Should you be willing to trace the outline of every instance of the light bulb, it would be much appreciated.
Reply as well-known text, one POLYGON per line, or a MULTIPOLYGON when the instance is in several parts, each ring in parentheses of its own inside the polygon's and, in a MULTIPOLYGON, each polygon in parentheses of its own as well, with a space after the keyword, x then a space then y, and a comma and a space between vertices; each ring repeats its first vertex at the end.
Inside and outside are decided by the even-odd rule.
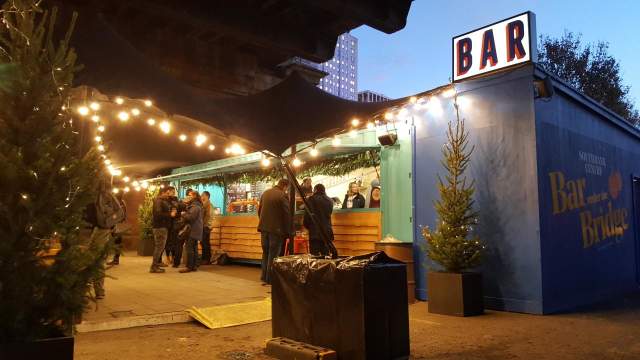
POLYGON ((310 155, 313 157, 317 157, 319 153, 319 152, 316 148, 312 148, 310 152, 310 155))
POLYGON ((351 125, 355 127, 359 125, 360 121, 358 118, 353 118, 351 121, 351 125))
POLYGON ((100 109, 100 104, 96 102, 91 102, 89 106, 91 109, 92 110, 96 111, 100 109))
POLYGON ((138 181, 136 180, 135 179, 132 183, 132 184, 134 187, 138 187, 140 185, 138 181))
POLYGON ((119 193, 119 189, 118 188, 114 188, 113 187, 112 192, 115 194, 119 193))
POLYGON ((261 162, 261 164, 263 167, 267 167, 271 165, 271 163, 270 159, 266 158, 263 158, 261 162))
POLYGON ((85 116, 89 114, 89 108, 86 106, 82 106, 78 107, 77 111, 81 116, 85 116))
POLYGON ((120 97, 116 97, 114 101, 117 103, 115 104, 122 105, 124 103, 124 99, 120 97))
POLYGON ((334 137, 334 139, 332 141, 332 145, 334 146, 338 146, 342 143, 341 142, 340 138, 336 137, 334 137))
POLYGON ((155 125, 156 124, 156 120, 152 118, 150 118, 147 120, 147 124, 151 126, 155 125))
POLYGON ((103 125, 99 125, 101 126, 98 126, 97 130, 100 132, 104 132, 105 130, 105 126, 103 125))
POLYGON ((230 154, 231 153, 231 149, 227 148, 225 148, 225 152, 226 154, 230 154))
POLYGON ((97 123, 100 119, 101 118, 97 115, 93 115, 91 118, 92 121, 97 123))
POLYGON ((145 189, 147 189, 149 186, 148 182, 144 181, 141 183, 141 187, 145 189))
POLYGON ((141 189, 139 186, 135 186, 137 187, 134 187, 135 191, 139 192, 141 189))
POLYGON ((144 105, 148 107, 151 107, 153 103, 152 102, 152 101, 148 99, 144 101, 144 105))
POLYGON ((95 136, 94 140, 97 142, 101 142, 102 141, 102 137, 100 136, 95 136))
POLYGON ((215 150, 215 146, 211 144, 211 145, 208 146, 208 149, 211 151, 215 150))
POLYGON ((99 151, 103 152, 105 151, 105 147, 101 144, 99 145, 97 146, 99 147, 97 147, 99 151))
POLYGON ((149 190, 154 191, 155 191, 157 187, 155 186, 157 185, 152 184, 150 185, 149 186, 149 190))
POLYGON ((184 141, 183 142, 187 140, 187 135, 183 134, 182 133, 179 137, 180 141, 184 141))
POLYGON ((127 186, 123 188, 123 191, 126 193, 130 191, 130 188, 127 186))
POLYGON ((292 165, 295 167, 299 167, 302 163, 298 158, 294 158, 292 162, 292 165))
POLYGON ((367 122, 367 129, 372 130, 376 127, 375 126, 372 122, 367 122))
POLYGON ((129 120, 130 116, 128 112, 124 111, 122 111, 118 113, 118 117, 121 121, 125 122, 129 120))
POLYGON ((139 116, 141 112, 140 111, 138 108, 135 108, 131 109, 131 114, 134 116, 139 116))
POLYGON ((169 122, 165 121, 162 121, 159 126, 162 132, 166 133, 164 134, 169 134, 171 130, 171 126, 169 122))
POLYGON ((393 113, 389 112, 386 112, 384 116, 385 120, 392 120, 393 118, 393 113))
POLYGON ((195 145, 197 146, 201 146, 203 144, 207 141, 207 137, 206 136, 202 134, 198 134, 196 137, 195 141, 195 145))
POLYGON ((131 179, 127 176, 123 177, 123 179, 124 182, 129 182, 130 180, 131 179))

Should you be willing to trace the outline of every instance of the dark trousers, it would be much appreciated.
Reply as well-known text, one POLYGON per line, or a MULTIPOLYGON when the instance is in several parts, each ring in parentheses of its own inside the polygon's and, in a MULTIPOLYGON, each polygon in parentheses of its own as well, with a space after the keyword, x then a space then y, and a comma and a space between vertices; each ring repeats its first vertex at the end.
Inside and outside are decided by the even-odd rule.
POLYGON ((191 237, 186 241, 186 246, 187 262, 186 267, 191 270, 196 270, 197 268, 197 248, 198 240, 191 237))
POLYGON ((203 229, 203 236, 201 240, 202 253, 201 260, 204 263, 209 263, 211 259, 211 251, 210 238, 211 230, 210 228, 205 226, 203 229))
POLYGON ((310 254, 317 255, 327 256, 331 254, 330 253, 329 249, 325 246, 324 242, 320 239, 314 238, 309 238, 310 254))
POLYGON ((115 253, 113 259, 114 261, 118 262, 121 254, 122 246, 122 235, 120 234, 112 234, 112 236, 114 240, 114 249, 115 253))
POLYGON ((261 280, 269 285, 271 282, 271 265, 274 259, 279 256, 282 249, 282 246, 284 241, 284 237, 280 235, 266 232, 261 233, 262 256, 261 269, 262 271, 261 276, 261 280))
POLYGON ((174 249, 173 250, 173 258, 174 266, 177 267, 180 265, 182 259, 183 247, 185 243, 185 242, 178 237, 176 236, 174 249))

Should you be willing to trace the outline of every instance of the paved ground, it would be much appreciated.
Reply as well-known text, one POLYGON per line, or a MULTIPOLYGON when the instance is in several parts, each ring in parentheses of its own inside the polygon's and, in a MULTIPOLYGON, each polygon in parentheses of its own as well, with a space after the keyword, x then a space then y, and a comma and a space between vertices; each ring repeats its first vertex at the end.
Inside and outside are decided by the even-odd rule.
MULTIPOLYGON (((640 359, 640 295, 574 313, 549 316, 537 316, 489 311, 486 315, 470 318, 450 317, 428 314, 426 302, 410 305, 410 322, 412 359, 473 359, 492 360, 496 359, 576 360, 580 359, 625 360, 640 359)), ((81 334, 76 336, 76 360, 115 359, 119 360, 134 359, 231 359, 235 360, 268 359, 262 353, 264 342, 271 334, 271 321, 223 329, 209 330, 197 323, 163 325, 81 334)), ((117 310, 116 300, 109 304, 109 295, 120 297, 135 310, 147 303, 155 304, 168 298, 172 304, 183 306, 192 303, 217 302, 221 303, 266 296, 268 291, 256 281, 258 268, 235 267, 213 267, 209 270, 192 274, 149 274, 142 268, 129 279, 125 272, 120 278, 131 284, 107 282, 107 299, 104 306, 111 304, 117 310), (155 295, 151 299, 137 293, 155 295), (206 284, 201 288, 194 288, 194 284, 206 284), (166 289, 173 284, 179 289, 166 289), (136 290, 135 296, 126 294, 136 290), (156 292, 146 289, 157 288, 156 292)), ((127 261, 113 273, 124 272, 125 266, 135 267, 127 261)))
POLYGON ((149 274, 150 257, 140 257, 130 253, 120 258, 120 264, 107 270, 108 277, 105 281, 106 297, 98 302, 97 307, 86 312, 83 321, 98 321, 137 315, 145 315, 184 310, 192 306, 210 306, 258 300, 269 296, 269 288, 261 286, 259 266, 201 266, 199 271, 185 274, 178 273, 178 269, 167 266, 165 274, 149 274))

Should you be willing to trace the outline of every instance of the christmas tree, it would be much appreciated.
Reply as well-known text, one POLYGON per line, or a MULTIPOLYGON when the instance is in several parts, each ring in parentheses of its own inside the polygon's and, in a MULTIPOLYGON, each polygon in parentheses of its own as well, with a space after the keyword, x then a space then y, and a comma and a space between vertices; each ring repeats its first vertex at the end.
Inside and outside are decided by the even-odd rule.
POLYGON ((70 334, 74 325, 89 303, 89 282, 101 274, 101 263, 105 256, 105 247, 89 243, 87 237, 80 236, 85 208, 94 201, 100 172, 98 154, 81 146, 79 126, 69 109, 69 92, 77 66, 75 52, 68 46, 76 15, 64 38, 58 41, 54 27, 57 11, 46 12, 39 5, 41 1, 25 0, 10 0, 5 2, 0 11, 0 157, 0 286, 0 343, 29 340, 70 334), (52 242, 60 244, 60 252, 47 259, 52 242))
POLYGON ((470 161, 474 148, 469 148, 469 133, 465 129, 464 119, 460 119, 459 109, 456 95, 454 102, 454 106, 456 113, 456 119, 449 122, 447 130, 447 142, 442 150, 443 158, 441 162, 447 173, 444 180, 438 175, 438 186, 440 197, 435 203, 438 218, 435 231, 427 227, 422 227, 422 233, 427 242, 427 256, 440 265, 448 272, 461 272, 477 266, 480 264, 483 245, 478 237, 468 235, 477 221, 477 215, 473 208, 474 181, 469 182, 464 174, 470 161))

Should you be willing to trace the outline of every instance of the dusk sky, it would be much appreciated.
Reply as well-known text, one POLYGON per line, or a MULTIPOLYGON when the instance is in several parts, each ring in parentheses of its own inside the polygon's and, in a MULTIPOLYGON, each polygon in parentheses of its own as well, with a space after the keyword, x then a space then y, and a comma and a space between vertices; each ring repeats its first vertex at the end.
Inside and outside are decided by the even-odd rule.
POLYGON ((370 90, 382 93, 393 98, 401 97, 427 90, 448 82, 451 75, 451 37, 458 35, 529 10, 536 13, 537 33, 559 38, 565 30, 581 34, 584 42, 604 41, 610 43, 609 53, 619 61, 624 83, 631 86, 631 97, 640 109, 640 41, 638 28, 640 15, 640 0, 621 0, 599 1, 595 0, 529 1, 520 0, 466 1, 457 0, 441 1, 416 0, 412 4, 406 28, 391 35, 366 27, 361 27, 351 32, 359 39, 359 78, 358 91, 370 90))

